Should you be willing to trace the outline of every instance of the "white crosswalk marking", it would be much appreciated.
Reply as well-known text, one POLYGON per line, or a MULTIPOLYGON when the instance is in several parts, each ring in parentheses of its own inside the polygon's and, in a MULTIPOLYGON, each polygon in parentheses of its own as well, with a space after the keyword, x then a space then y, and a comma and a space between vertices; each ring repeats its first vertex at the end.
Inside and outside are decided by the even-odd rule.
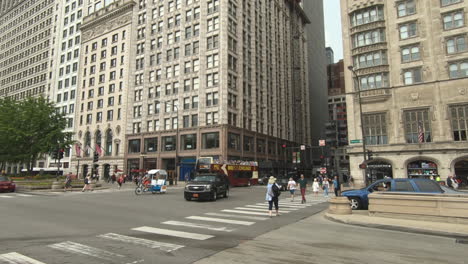
MULTIPOLYGON (((298 209, 305 208, 313 205, 296 205, 282 204, 278 204, 281 206, 293 208, 300 208, 298 209)), ((268 205, 268 201, 267 203, 257 203, 257 205, 261 205, 265 206, 268 205)))
MULTIPOLYGON (((265 210, 265 208, 268 208, 264 205, 247 205, 244 207, 253 208, 261 209, 265 210)), ((291 211, 299 210, 301 208, 281 208, 282 210, 291 211)))
POLYGON ((187 238, 197 240, 204 240, 209 239, 214 237, 215 236, 194 233, 184 232, 166 229, 155 228, 151 227, 143 226, 144 227, 133 228, 132 230, 138 231, 155 234, 170 236, 185 238, 187 238))
POLYGON ((10 252, 12 253, 1 254, 0 257, 0 262, 5 262, 9 264, 45 264, 45 263, 35 260, 26 256, 20 254, 16 252, 10 252))
POLYGON ((185 218, 195 220, 207 221, 225 223, 239 225, 245 225, 247 226, 255 224, 255 222, 243 221, 227 219, 215 218, 208 217, 194 216, 190 216, 185 218))
POLYGON ((206 215, 222 217, 236 218, 239 219, 257 220, 266 220, 270 218, 261 217, 257 216, 251 216, 245 215, 247 216, 241 215, 226 214, 220 213, 213 213, 209 212, 211 213, 205 213, 206 215))
POLYGON ((23 194, 17 193, 16 196, 25 197, 31 197, 34 195, 27 194, 23 194))
MULTIPOLYGON (((242 210, 253 211, 266 212, 268 211, 268 207, 263 208, 265 209, 255 208, 239 207, 235 207, 237 208, 233 208, 237 210, 242 210)), ((290 213, 290 211, 283 211, 283 213, 290 213)))
POLYGON ((223 212, 236 213, 240 214, 257 215, 264 216, 268 216, 269 214, 265 212, 265 213, 249 211, 235 210, 227 209, 221 210, 223 212))
POLYGON ((0 198, 14 198, 12 196, 4 195, 0 195, 0 198))
POLYGON ((162 222, 162 224, 187 227, 204 229, 216 231, 225 232, 231 232, 235 230, 236 229, 232 229, 225 227, 216 227, 208 225, 202 224, 193 223, 189 222, 175 221, 164 221, 166 222, 162 222))
POLYGON ((106 260, 114 260, 114 258, 121 258, 125 257, 125 256, 111 252, 96 248, 77 243, 69 241, 68 241, 60 243, 47 246, 50 247, 54 249, 66 252, 90 256, 101 259, 106 260))
POLYGON ((113 233, 109 233, 107 234, 99 235, 98 237, 106 239, 114 240, 137 245, 143 246, 154 249, 159 249, 166 252, 171 252, 179 249, 184 247, 183 245, 179 245, 175 244, 161 242, 133 237, 121 235, 113 233))

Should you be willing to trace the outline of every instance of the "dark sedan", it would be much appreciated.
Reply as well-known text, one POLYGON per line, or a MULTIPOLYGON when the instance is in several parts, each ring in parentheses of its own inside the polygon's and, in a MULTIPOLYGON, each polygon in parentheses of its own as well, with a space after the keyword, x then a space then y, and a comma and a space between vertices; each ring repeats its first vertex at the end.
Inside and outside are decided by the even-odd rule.
POLYGON ((0 176, 0 191, 5 191, 14 192, 16 188, 16 186, 14 182, 9 178, 5 176, 0 176))

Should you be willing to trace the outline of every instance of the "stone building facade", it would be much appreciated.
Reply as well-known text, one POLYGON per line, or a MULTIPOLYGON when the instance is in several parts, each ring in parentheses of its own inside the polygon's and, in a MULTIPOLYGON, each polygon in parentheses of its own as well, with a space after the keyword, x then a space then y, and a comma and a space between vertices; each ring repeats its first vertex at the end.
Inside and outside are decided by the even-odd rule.
POLYGON ((284 159, 292 159, 291 148, 283 148, 283 143, 290 147, 310 142, 309 100, 305 27, 308 20, 298 2, 289 0, 274 1, 218 0, 200 1, 194 0, 158 1, 142 1, 138 5, 133 22, 136 28, 132 37, 136 40, 131 72, 134 73, 127 111, 126 144, 126 172, 156 168, 175 169, 177 163, 180 167, 180 178, 192 168, 197 157, 208 156, 221 160, 257 160, 268 172, 285 166, 284 159))
POLYGON ((79 157, 75 151, 72 161, 72 167, 78 169, 80 175, 87 175, 93 168, 101 176, 107 177, 113 173, 124 170, 125 132, 127 121, 128 96, 130 92, 130 86, 129 82, 132 46, 132 19, 135 2, 130 0, 120 0, 118 1, 109 1, 109 5, 103 5, 100 1, 88 4, 87 14, 84 18, 81 28, 82 41, 78 79, 77 106, 75 118, 75 137, 81 149, 79 157), (94 153, 99 149, 103 149, 98 162, 93 162, 94 153))
POLYGON ((347 151, 350 156, 351 172, 356 182, 361 184, 387 176, 398 178, 414 177, 435 178, 439 175, 443 181, 448 175, 455 174, 465 180, 468 173, 467 130, 468 92, 468 70, 467 21, 466 14, 468 2, 461 0, 406 0, 402 1, 364 0, 356 1, 346 0, 342 2, 342 15, 345 68, 351 66, 358 77, 356 82, 352 71, 345 71, 347 97, 349 140, 362 139, 359 103, 359 92, 361 96, 364 137, 366 141, 366 151, 371 150, 372 160, 364 161, 362 144, 351 144, 347 151), (367 164, 367 169, 360 169, 359 164, 367 164))

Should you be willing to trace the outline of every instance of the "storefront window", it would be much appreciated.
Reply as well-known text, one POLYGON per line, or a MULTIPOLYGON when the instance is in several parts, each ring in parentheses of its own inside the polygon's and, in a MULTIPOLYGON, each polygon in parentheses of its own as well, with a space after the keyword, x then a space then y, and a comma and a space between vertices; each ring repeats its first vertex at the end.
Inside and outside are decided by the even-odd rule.
POLYGON ((162 150, 165 151, 174 151, 176 147, 176 137, 174 136, 165 136, 167 137, 162 137, 162 150))
POLYGON ((387 177, 393 178, 392 167, 392 165, 382 161, 374 161, 367 164, 366 174, 368 183, 370 183, 383 179, 387 177))
POLYGON ((245 136, 244 137, 244 151, 248 151, 249 152, 253 151, 253 139, 254 141, 253 137, 245 136))
POLYGON ((257 139, 257 152, 260 153, 265 153, 265 140, 261 139, 257 139))
POLYGON ((158 168, 157 167, 157 159, 144 159, 144 160, 143 164, 144 170, 149 170, 158 168))
POLYGON ((153 152, 157 152, 158 138, 148 138, 144 140, 145 147, 145 151, 148 153, 153 152))
POLYGON ((185 150, 194 150, 196 149, 197 141, 197 135, 195 134, 190 134, 186 135, 182 135, 181 138, 182 149, 185 150))
POLYGON ((202 134, 203 146, 204 149, 212 149, 219 148, 219 132, 216 132, 212 133, 208 133, 202 134))
POLYGON ((268 142, 268 154, 276 154, 275 151, 276 150, 275 147, 275 142, 269 141, 268 142))
POLYGON ((228 136, 228 148, 231 149, 236 150, 240 150, 240 135, 232 133, 229 133, 228 136))
POLYGON ((438 171, 437 164, 431 161, 419 160, 420 161, 415 161, 408 164, 408 178, 430 178, 432 175, 435 179, 438 175, 438 171))
POLYGON ((140 141, 141 143, 140 139, 132 139, 134 140, 129 140, 129 145, 128 143, 129 148, 128 149, 128 153, 140 153, 140 141))

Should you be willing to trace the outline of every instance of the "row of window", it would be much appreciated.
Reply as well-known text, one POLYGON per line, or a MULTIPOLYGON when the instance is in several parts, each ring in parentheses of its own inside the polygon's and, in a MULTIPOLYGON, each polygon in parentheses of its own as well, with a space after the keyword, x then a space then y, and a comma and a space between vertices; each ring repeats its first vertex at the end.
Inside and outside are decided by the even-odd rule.
MULTIPOLYGON (((422 109, 418 110, 404 111, 404 123, 405 143, 420 143, 433 142, 433 140, 430 113, 429 109, 422 109)), ((388 144, 388 137, 387 126, 388 124, 385 113, 379 113, 377 114, 364 114, 363 117, 364 136, 367 145, 381 145, 388 144)), ((468 131, 468 105, 458 105, 449 107, 451 127, 454 141, 468 141, 467 133, 468 131)))
MULTIPOLYGON (((171 118, 165 118, 164 121, 163 127, 160 127, 160 121, 159 119, 147 121, 147 125, 146 132, 160 131, 161 129, 168 130, 173 130, 177 129, 179 125, 179 121, 178 117, 173 117, 171 118)), ((183 128, 195 127, 199 126, 198 118, 198 114, 190 115, 184 115, 182 124, 183 128), (191 122, 189 121, 191 117, 191 122)), ((219 124, 219 114, 216 110, 215 112, 209 112, 205 113, 205 125, 209 126, 210 125, 215 125, 219 124)), ((133 134, 137 134, 142 132, 141 122, 133 122, 133 134)), ((136 106, 138 107, 134 107, 134 118, 136 113, 137 115, 141 115, 141 106, 136 106)), ((170 109, 166 109, 166 113, 170 111, 170 109)), ((171 108, 170 104, 168 108, 171 108)), ((168 104, 165 105, 168 107, 168 104)))
MULTIPOLYGON (((106 121, 113 121, 114 119, 114 110, 107 110, 106 121)), ((96 123, 101 123, 103 120, 103 112, 100 112, 96 113, 96 123)), ((93 114, 87 114, 86 117, 86 125, 89 125, 93 123, 93 114)), ((119 107, 117 110, 117 120, 121 120, 121 110, 119 107)), ((80 120, 79 125, 82 126, 83 124, 83 115, 80 115, 80 120)))
MULTIPOLYGON (((143 152, 150 153, 154 153, 158 151, 158 149, 163 152, 174 151, 177 147, 177 141, 175 136, 166 136, 161 138, 161 146, 162 147, 158 148, 158 138, 148 138, 144 139, 143 152)), ((202 133, 202 149, 216 149, 220 147, 219 140, 219 132, 214 132, 210 133, 202 133)), ((180 135, 180 143, 179 150, 197 150, 197 134, 186 134, 184 135, 180 135)), ((141 139, 131 139, 128 143, 128 153, 138 153, 142 152, 141 139)))

